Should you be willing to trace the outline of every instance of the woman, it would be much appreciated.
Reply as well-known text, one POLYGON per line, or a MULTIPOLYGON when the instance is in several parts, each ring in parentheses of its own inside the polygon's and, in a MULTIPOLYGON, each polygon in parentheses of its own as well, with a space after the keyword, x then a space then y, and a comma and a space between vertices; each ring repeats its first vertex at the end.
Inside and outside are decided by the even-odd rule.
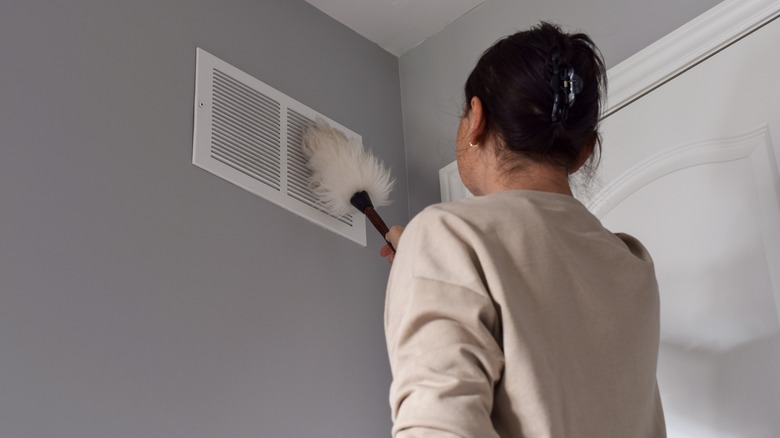
POLYGON ((665 437, 664 421, 656 380, 659 327, 659 298, 652 260, 642 244, 629 235, 611 233, 570 193, 569 174, 594 163, 594 149, 600 144, 598 123, 606 77, 603 59, 590 38, 582 34, 566 35, 556 26, 545 23, 501 40, 484 53, 465 84, 465 109, 458 129, 456 151, 460 177, 475 198, 429 207, 413 219, 405 230, 395 226, 386 237, 398 250, 394 257, 387 246, 380 252, 393 262, 387 289, 385 327, 393 380, 390 393, 395 437, 665 437))

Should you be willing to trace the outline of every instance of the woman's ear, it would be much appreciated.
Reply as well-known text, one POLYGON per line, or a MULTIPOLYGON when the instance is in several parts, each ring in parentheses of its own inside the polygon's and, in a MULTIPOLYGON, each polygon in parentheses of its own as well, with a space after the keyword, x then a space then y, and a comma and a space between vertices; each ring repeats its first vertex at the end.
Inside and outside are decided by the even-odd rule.
POLYGON ((477 96, 471 97, 470 106, 470 110, 468 116, 468 127, 467 138, 471 144, 478 144, 484 140, 485 132, 485 119, 481 100, 477 96))

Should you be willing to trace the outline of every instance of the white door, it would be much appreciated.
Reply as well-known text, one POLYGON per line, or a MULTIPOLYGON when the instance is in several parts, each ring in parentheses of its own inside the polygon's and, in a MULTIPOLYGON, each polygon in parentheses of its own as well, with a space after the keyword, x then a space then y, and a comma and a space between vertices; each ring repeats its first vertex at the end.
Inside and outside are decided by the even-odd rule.
POLYGON ((775 19, 604 119, 604 142, 600 176, 603 187, 590 206, 610 230, 628 232, 643 241, 654 257, 661 293, 661 345, 658 376, 670 437, 780 437, 780 176, 780 19, 775 19))

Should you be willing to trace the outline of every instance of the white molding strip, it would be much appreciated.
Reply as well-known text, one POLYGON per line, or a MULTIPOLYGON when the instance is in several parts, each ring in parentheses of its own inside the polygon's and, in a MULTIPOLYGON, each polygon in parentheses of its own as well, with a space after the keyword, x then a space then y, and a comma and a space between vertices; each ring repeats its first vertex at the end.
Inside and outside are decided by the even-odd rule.
POLYGON ((597 217, 602 218, 625 199, 635 192, 653 181, 676 171, 702 164, 737 160, 748 156, 758 147, 763 145, 771 151, 771 144, 768 126, 764 124, 758 127, 738 136, 714 140, 698 142, 682 147, 671 147, 629 169, 598 193, 587 207, 597 217))
POLYGON ((609 70, 608 75, 608 99, 604 113, 606 117, 659 86, 760 27, 780 16, 780 0, 726 0, 644 49, 609 70))
POLYGON ((456 201, 462 199, 473 196, 463 184, 459 176, 456 160, 439 170, 439 174, 441 197, 441 201, 444 202, 456 201))

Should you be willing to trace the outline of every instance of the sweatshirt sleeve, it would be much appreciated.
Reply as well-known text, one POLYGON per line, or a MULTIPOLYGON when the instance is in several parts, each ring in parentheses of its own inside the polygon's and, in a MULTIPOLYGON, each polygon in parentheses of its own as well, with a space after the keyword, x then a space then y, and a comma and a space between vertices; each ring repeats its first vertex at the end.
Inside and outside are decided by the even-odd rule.
POLYGON ((424 258, 437 257, 436 265, 461 272, 451 278, 463 278, 463 270, 474 270, 474 264, 462 239, 437 232, 441 227, 427 227, 424 219, 411 222, 401 241, 388 285, 385 322, 387 344, 393 377, 390 394, 393 422, 393 436, 397 438, 432 437, 498 438, 491 421, 494 387, 501 378, 504 361, 503 354, 496 337, 499 330, 495 305, 487 292, 476 282, 461 285, 443 280, 449 276, 447 272, 431 272, 424 258), (431 245, 430 238, 440 243, 431 245))

